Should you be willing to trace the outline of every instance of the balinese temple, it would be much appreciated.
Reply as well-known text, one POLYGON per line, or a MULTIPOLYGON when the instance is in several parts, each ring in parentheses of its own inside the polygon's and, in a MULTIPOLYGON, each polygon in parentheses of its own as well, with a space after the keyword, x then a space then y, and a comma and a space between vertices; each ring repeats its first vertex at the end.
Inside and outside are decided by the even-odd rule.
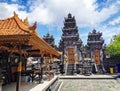
MULTIPOLYGON (((21 19, 20 20, 18 16, 14 11, 14 16, 4 19, 0 20, 0 65, 3 67, 0 67, 2 70, 2 74, 4 75, 5 79, 4 83, 6 84, 10 84, 12 82, 17 82, 16 85, 16 91, 19 91, 20 81, 20 80, 22 73, 27 74, 25 75, 32 74, 34 70, 32 70, 29 72, 26 71, 26 66, 27 58, 30 57, 40 57, 41 63, 42 65, 43 58, 48 57, 49 57, 49 60, 52 61, 51 59, 55 57, 61 56, 60 55, 60 53, 53 48, 39 36, 38 35, 36 31, 37 23, 35 22, 33 26, 30 26, 27 17, 23 22, 21 19)), ((41 64, 41 68, 42 70, 42 66, 41 64)), ((44 61, 46 61, 45 59, 44 61)), ((40 72, 42 71, 38 71, 40 72)), ((39 74, 41 73, 37 73, 39 74)))
POLYGON ((73 16, 69 13, 67 17, 65 18, 64 23, 64 27, 62 29, 62 36, 61 38, 59 47, 60 51, 64 52, 63 53, 63 57, 62 58, 64 62, 65 66, 64 65, 65 71, 65 73, 68 74, 73 74, 73 71, 77 68, 73 65, 76 64, 78 64, 81 56, 80 53, 80 48, 82 44, 82 42, 80 38, 79 39, 78 26, 77 28, 75 17, 73 16), (75 57, 75 61, 74 59, 75 57))
POLYGON ((94 29, 93 31, 88 34, 87 44, 89 49, 89 59, 90 57, 93 64, 93 69, 92 70, 94 74, 94 72, 97 73, 103 73, 105 71, 103 65, 103 45, 104 41, 102 37, 102 33, 98 32, 94 29))
POLYGON ((50 46, 55 47, 55 44, 53 35, 50 35, 48 32, 47 34, 43 36, 43 38, 50 46))

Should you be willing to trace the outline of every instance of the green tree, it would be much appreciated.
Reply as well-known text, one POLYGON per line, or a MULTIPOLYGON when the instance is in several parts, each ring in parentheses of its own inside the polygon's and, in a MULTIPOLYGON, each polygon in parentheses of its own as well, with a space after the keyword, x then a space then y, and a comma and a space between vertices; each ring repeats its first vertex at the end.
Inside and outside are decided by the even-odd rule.
POLYGON ((114 40, 113 43, 108 45, 105 50, 105 53, 110 55, 112 57, 118 59, 116 58, 120 58, 120 35, 116 36, 114 36, 114 40))

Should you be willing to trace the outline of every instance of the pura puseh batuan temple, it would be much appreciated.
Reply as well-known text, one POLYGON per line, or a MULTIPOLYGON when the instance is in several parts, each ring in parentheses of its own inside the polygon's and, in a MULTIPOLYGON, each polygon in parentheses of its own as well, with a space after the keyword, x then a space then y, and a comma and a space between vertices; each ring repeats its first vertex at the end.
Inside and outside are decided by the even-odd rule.
MULTIPOLYGON (((49 81, 54 77, 55 74, 73 75, 76 74, 82 75, 101 74, 106 73, 106 72, 109 68, 108 64, 106 67, 103 65, 106 65, 105 62, 106 57, 104 52, 105 48, 105 46, 103 46, 104 42, 104 40, 102 37, 102 33, 97 31, 94 29, 90 32, 88 33, 87 44, 84 46, 81 38, 80 37, 75 17, 71 14, 69 13, 67 17, 64 18, 64 24, 62 29, 62 33, 58 48, 56 48, 54 40, 55 40, 53 36, 48 33, 42 37, 39 36, 36 31, 37 23, 36 21, 31 27, 29 24, 28 18, 21 20, 15 12, 14 11, 14 16, 4 19, 0 20, 0 83, 2 75, 4 77, 3 82, 4 85, 9 84, 12 82, 16 82, 16 90, 14 91, 19 91, 20 86, 21 78, 26 76, 29 77, 29 81, 33 82, 36 81, 40 83, 42 82, 44 76, 48 82, 49 81), (27 59, 30 58, 30 60, 27 59)), ((47 88, 47 90, 41 90, 44 91, 52 91, 49 89, 54 89, 54 85, 52 86, 47 88)), ((57 90, 52 90, 55 91, 57 90)))
POLYGON ((79 64, 80 56, 81 58, 80 54, 81 56, 80 50, 81 52, 80 46, 81 48, 82 42, 80 38, 79 39, 78 26, 77 28, 75 17, 73 16, 69 13, 67 18, 65 18, 64 22, 64 26, 62 30, 63 34, 62 34, 59 47, 60 47, 61 50, 62 48, 64 62, 65 64, 65 72, 67 72, 67 74, 72 74, 74 73, 74 69, 77 69, 75 68, 74 68, 74 64, 79 64), (76 56, 75 60, 74 57, 74 56, 76 56))
POLYGON ((85 47, 84 49, 82 45, 82 41, 79 37, 78 28, 76 22, 75 17, 73 16, 69 13, 67 18, 65 18, 64 22, 64 26, 62 30, 63 34, 62 34, 59 47, 63 53, 62 60, 63 58, 64 64, 64 70, 66 74, 75 74, 73 73, 88 74, 86 73, 90 74, 94 72, 97 73, 103 73, 104 69, 103 64, 103 49, 102 51, 104 41, 102 37, 101 38, 102 34, 103 33, 98 32, 94 29, 93 31, 88 34, 87 45, 86 49, 85 47))

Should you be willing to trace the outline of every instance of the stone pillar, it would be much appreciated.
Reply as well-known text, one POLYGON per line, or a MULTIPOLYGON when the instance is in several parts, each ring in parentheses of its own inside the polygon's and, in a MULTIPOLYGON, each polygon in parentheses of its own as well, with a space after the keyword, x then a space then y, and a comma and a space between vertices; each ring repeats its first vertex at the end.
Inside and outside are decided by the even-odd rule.
POLYGON ((104 56, 103 51, 101 48, 100 52, 101 64, 103 72, 105 72, 105 69, 103 63, 104 62, 103 59, 103 54, 104 56))
POLYGON ((2 91, 2 82, 0 82, 0 91, 2 91))
POLYGON ((92 50, 91 52, 91 59, 93 63, 94 61, 94 55, 92 50))

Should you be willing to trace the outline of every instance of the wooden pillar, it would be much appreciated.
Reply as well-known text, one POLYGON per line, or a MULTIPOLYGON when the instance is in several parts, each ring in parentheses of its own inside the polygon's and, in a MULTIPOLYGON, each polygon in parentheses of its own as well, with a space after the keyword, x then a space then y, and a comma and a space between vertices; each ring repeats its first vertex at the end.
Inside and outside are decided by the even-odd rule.
POLYGON ((22 56, 21 49, 21 45, 19 45, 19 50, 18 48, 19 52, 19 59, 17 72, 17 80, 16 87, 16 91, 19 91, 21 80, 21 76, 22 66, 22 62, 21 58, 22 56))
POLYGON ((52 54, 50 54, 50 70, 52 70, 52 60, 53 62, 52 58, 52 54))
POLYGON ((45 57, 45 62, 46 60, 45 65, 48 66, 49 64, 49 57, 45 57))
POLYGON ((6 68, 6 75, 8 75, 6 81, 7 79, 7 84, 10 84, 11 82, 11 73, 10 60, 9 55, 12 54, 7 51, 5 51, 5 58, 6 62, 5 66, 6 68))
MULTIPOLYGON (((43 72, 43 66, 42 68, 43 64, 44 63, 41 63, 43 60, 44 59, 40 60, 41 62, 40 63, 41 73, 40 77, 38 78, 41 78, 41 83, 43 78, 43 76, 42 78, 43 72)), ((42 52, 41 57, 42 59, 44 54, 42 52)), ((39 81, 39 83, 40 83, 40 82, 39 81)))
POLYGON ((50 54, 50 61, 54 61, 52 59, 52 54, 50 54))

